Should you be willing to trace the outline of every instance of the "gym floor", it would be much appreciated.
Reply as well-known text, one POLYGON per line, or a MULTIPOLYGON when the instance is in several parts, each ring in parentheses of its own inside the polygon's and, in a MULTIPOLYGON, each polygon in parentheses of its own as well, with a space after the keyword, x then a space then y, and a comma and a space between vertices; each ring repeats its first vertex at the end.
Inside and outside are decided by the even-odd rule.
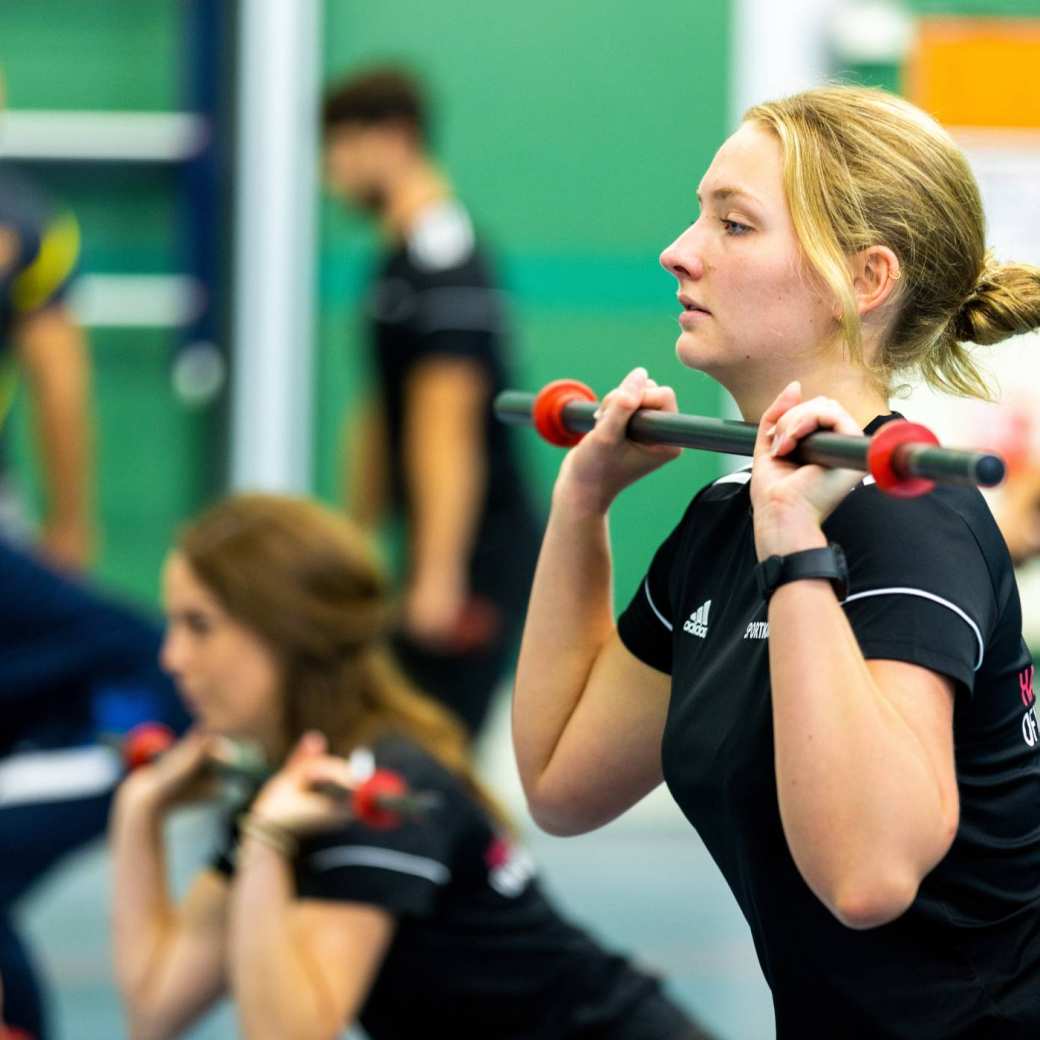
MULTIPOLYGON (((540 833, 529 823, 524 828, 529 846, 541 868, 543 884, 569 916, 591 930, 605 944, 627 952, 667 978, 670 992, 723 1040, 767 1040, 774 1035, 770 997, 758 967, 749 932, 728 889, 697 836, 684 821, 664 791, 659 791, 619 821, 591 835, 562 840, 540 833)), ((125 1035, 112 981, 108 941, 109 872, 103 849, 97 845, 68 862, 38 890, 23 910, 23 921, 57 993, 52 1015, 59 1040, 111 1040, 125 1035)), ((481 746, 482 772, 521 820, 525 819, 509 745, 507 706, 503 696, 481 746)), ((174 883, 183 885, 212 845, 213 814, 193 809, 174 820, 174 883)), ((236 1036, 233 1015, 223 1006, 189 1034, 191 1040, 222 1040, 236 1036)))

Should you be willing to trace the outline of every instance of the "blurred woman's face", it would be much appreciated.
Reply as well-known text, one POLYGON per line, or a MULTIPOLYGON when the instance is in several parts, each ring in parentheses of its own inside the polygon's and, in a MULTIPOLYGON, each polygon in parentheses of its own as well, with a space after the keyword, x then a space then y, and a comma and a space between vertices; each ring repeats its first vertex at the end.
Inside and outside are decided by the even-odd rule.
POLYGON ((173 677, 192 714, 205 729, 232 737, 255 740, 272 749, 278 747, 282 720, 281 671, 274 655, 253 631, 230 617, 213 594, 199 581, 182 555, 174 551, 167 559, 163 574, 163 594, 168 623, 161 651, 161 665, 173 677))
POLYGON ((783 187, 783 157, 780 143, 772 132, 747 122, 722 145, 697 189, 700 215, 661 255, 661 264, 676 277, 682 310, 676 352, 683 364, 710 373, 735 393, 748 383, 783 382, 805 375, 805 365, 833 340, 837 330, 835 305, 814 282, 797 238, 783 187))

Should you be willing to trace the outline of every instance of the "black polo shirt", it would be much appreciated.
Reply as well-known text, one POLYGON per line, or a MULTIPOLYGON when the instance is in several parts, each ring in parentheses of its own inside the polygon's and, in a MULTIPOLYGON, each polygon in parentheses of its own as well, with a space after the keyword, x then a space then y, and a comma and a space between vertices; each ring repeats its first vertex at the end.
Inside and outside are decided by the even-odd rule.
MULTIPOLYGON (((1022 640, 1020 603, 1007 549, 982 496, 974 489, 942 488, 910 501, 885 495, 867 477, 823 524, 828 539, 842 545, 850 567, 850 590, 843 606, 865 657, 912 662, 952 678, 957 685, 954 728, 960 807, 960 827, 950 852, 924 880, 912 907, 895 922, 858 932, 844 927, 809 890, 794 864, 782 831, 775 781, 766 606, 756 589, 749 469, 718 480, 700 492, 654 558, 644 582, 618 622, 620 638, 637 658, 672 676, 672 692, 661 754, 666 783, 722 870, 750 926, 764 973, 772 989, 779 1036, 934 1039, 1040 1037, 1040 754, 1030 656, 1022 640)), ((870 434, 890 416, 869 425, 870 434)))
POLYGON ((486 485, 470 566, 470 580, 475 592, 485 594, 498 602, 524 607, 540 539, 514 447, 515 432, 493 417, 492 398, 511 383, 510 338, 504 295, 498 287, 489 258, 479 244, 467 212, 456 200, 445 200, 429 207, 418 219, 406 239, 385 257, 368 296, 370 364, 386 417, 391 489, 396 507, 407 519, 412 509, 403 461, 406 389, 417 367, 432 359, 465 359, 479 368, 487 378, 488 390, 481 436, 486 456, 486 485))
MULTIPOLYGON (((398 921, 392 943, 359 1018, 372 1040, 430 1036, 480 1040, 552 1040, 556 1038, 648 1036, 625 1031, 627 1022, 647 1016, 661 1025, 660 1040, 683 1036, 684 1018, 661 994, 657 980, 639 971, 563 919, 542 894, 531 858, 514 840, 496 828, 464 783, 414 742, 390 737, 374 747, 375 765, 399 772, 414 790, 436 793, 440 804, 424 817, 384 831, 356 823, 304 841, 293 865, 298 898, 370 904, 385 910, 398 921)), ((230 827, 227 843, 212 865, 225 876, 231 876, 237 836, 230 827)))

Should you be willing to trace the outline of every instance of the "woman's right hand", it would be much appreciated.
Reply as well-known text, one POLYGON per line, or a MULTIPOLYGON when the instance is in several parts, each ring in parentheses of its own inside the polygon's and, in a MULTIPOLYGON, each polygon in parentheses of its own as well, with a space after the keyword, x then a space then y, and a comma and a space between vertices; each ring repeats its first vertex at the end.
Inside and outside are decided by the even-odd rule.
POLYGON ((681 454, 680 447, 668 445, 645 445, 628 440, 624 433, 631 417, 639 408, 678 412, 674 389, 659 385, 648 377, 646 369, 640 367, 631 371, 618 386, 603 398, 598 409, 596 424, 568 454, 561 469, 556 491, 594 511, 605 513, 616 496, 626 487, 681 454))
POLYGON ((177 805, 210 799, 216 795, 217 779, 212 769, 211 755, 219 738, 198 729, 193 729, 150 763, 136 768, 123 784, 127 795, 146 802, 155 809, 166 809, 177 805))

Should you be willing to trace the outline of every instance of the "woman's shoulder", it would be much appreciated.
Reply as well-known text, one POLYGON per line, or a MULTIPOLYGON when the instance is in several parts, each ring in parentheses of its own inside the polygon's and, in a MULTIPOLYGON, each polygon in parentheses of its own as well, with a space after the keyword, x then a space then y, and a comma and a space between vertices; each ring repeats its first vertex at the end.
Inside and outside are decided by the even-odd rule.
POLYGON ((364 772, 374 769, 385 770, 399 776, 411 791, 419 795, 428 794, 430 802, 442 806, 437 815, 444 816, 444 807, 448 807, 447 815, 460 827, 478 823, 484 815, 466 780, 439 758, 435 752, 413 737, 405 733, 393 731, 382 735, 366 746, 355 750, 351 759, 364 772))

